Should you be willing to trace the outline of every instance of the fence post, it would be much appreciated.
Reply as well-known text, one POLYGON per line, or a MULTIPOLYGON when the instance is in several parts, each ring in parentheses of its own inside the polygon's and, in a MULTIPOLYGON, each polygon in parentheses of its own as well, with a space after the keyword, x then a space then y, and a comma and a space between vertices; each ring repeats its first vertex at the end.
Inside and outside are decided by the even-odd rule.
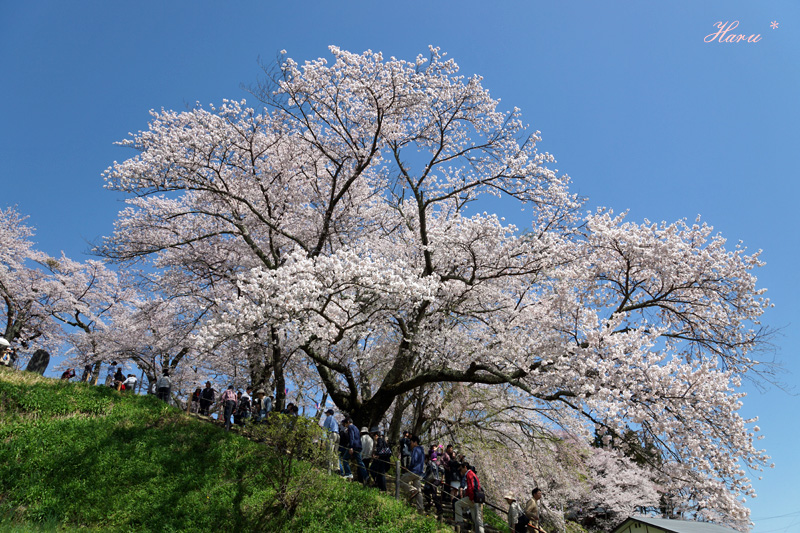
POLYGON ((332 473, 333 454, 336 450, 336 447, 331 445, 333 441, 333 433, 326 430, 325 436, 325 440, 323 445, 325 448, 325 454, 327 466, 327 473, 329 477, 332 473))
POLYGON ((398 501, 400 498, 400 484, 401 466, 401 462, 399 458, 397 458, 395 466, 396 466, 395 485, 395 496, 398 501))

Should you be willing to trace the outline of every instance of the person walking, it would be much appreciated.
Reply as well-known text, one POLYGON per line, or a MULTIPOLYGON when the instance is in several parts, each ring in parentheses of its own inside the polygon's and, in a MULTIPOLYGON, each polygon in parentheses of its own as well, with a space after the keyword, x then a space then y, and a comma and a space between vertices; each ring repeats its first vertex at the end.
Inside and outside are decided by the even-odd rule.
POLYGON ((484 533, 482 511, 482 502, 476 501, 476 492, 481 490, 479 479, 467 462, 462 462, 459 468, 459 472, 464 478, 466 482, 466 489, 460 493, 461 499, 455 502, 454 508, 455 512, 456 532, 460 533, 464 526, 463 510, 470 509, 471 514, 474 527, 474 533, 484 533))
POLYGON ((529 531, 537 533, 547 533, 541 526, 539 522, 540 517, 539 514, 539 501, 543 495, 540 489, 537 487, 532 490, 532 497, 526 504, 524 512, 529 521, 529 531))
POLYGON ((224 426, 226 431, 229 431, 231 427, 231 418, 236 407, 237 401, 236 393, 234 390, 234 386, 231 384, 222 395, 221 400, 223 407, 224 426))
POLYGON ((349 460, 355 460, 358 467, 358 474, 361 482, 364 483, 367 478, 366 469, 362 457, 362 446, 360 432, 350 417, 347 417, 344 422, 347 432, 349 438, 349 442, 344 463, 345 477, 352 479, 352 473, 350 469, 349 460))
POLYGON ((192 394, 190 398, 189 405, 189 412, 196 415, 199 411, 200 402, 202 391, 202 389, 198 387, 192 394))
POLYGON ((326 448, 328 455, 329 470, 334 471, 338 470, 337 450, 339 442, 339 428, 334 416, 334 409, 329 409, 324 413, 327 415, 322 426, 326 431, 326 448))
POLYGON ((168 403, 170 395, 171 389, 171 381, 169 377, 169 369, 164 369, 161 376, 156 382, 156 392, 157 398, 163 401, 168 403))
POLYGON ((209 409, 215 398, 215 392, 210 381, 207 381, 204 388, 201 393, 200 400, 200 405, 199 414, 202 415, 209 416, 209 409))
POLYGON ((443 512, 441 499, 439 496, 439 488, 441 484, 443 470, 441 468, 438 461, 439 458, 433 447, 428 455, 423 481, 424 482, 423 489, 426 510, 430 508, 431 504, 435 505, 437 514, 440 516, 443 512))
POLYGON ((105 382, 105 386, 112 387, 114 386, 114 378, 117 368, 117 361, 112 361, 109 366, 105 382))
POLYGON ((419 437, 412 434, 409 438, 410 457, 408 471, 401 476, 400 480, 403 491, 408 494, 408 500, 415 500, 418 511, 423 513, 424 509, 424 501, 421 486, 421 480, 423 475, 425 459, 424 452, 419 443, 419 437))
POLYGON ((382 432, 376 428, 373 434, 375 442, 373 450, 373 459, 372 464, 373 475, 377 488, 383 492, 387 491, 385 474, 388 468, 391 455, 391 449, 382 432))
POLYGON ((401 458, 401 467, 408 470, 411 455, 410 438, 410 432, 404 430, 403 436, 399 441, 400 454, 401 458))
POLYGON ((251 395, 252 391, 252 387, 248 386, 240 397, 237 409, 240 424, 244 425, 251 417, 253 405, 251 395))
POLYGON ((526 533, 528 521, 527 515, 524 512, 514 496, 511 492, 507 492, 504 498, 509 506, 507 519, 508 519, 509 530, 515 533, 526 533))
POLYGON ((362 458, 365 468, 366 476, 362 481, 365 485, 369 482, 370 476, 372 459, 374 444, 374 440, 367 427, 361 427, 362 458))

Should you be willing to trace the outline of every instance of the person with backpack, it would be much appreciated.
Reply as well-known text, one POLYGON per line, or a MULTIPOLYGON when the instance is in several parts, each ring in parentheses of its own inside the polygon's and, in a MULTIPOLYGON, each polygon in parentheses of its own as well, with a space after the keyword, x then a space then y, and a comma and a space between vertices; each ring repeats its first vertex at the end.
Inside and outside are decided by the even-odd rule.
POLYGON ((513 494, 509 492, 504 497, 509 506, 508 515, 508 525, 511 532, 518 533, 526 533, 527 530, 528 518, 513 494))
POLYGON ((437 454, 432 446, 432 448, 428 455, 425 471, 423 478, 423 494, 425 498, 425 509, 428 510, 431 505, 435 505, 437 511, 437 515, 442 515, 443 512, 441 499, 438 492, 441 484, 443 470, 439 464, 437 454))
POLYGON ((387 491, 385 474, 388 469, 390 459, 392 454, 391 449, 382 432, 376 428, 373 432, 375 442, 373 450, 373 458, 372 465, 373 475, 377 488, 383 492, 387 491))
POLYGON ((171 381, 169 377, 169 369, 164 369, 161 376, 156 382, 156 392, 158 399, 168 403, 169 399, 171 390, 171 381))
POLYGON ((464 526, 464 510, 469 509, 471 514, 474 527, 474 533, 484 533, 482 511, 482 507, 485 497, 481 488, 480 482, 477 476, 468 463, 465 461, 459 465, 459 472, 465 480, 466 488, 459 494, 462 498, 454 503, 455 517, 455 532, 460 533, 464 526))

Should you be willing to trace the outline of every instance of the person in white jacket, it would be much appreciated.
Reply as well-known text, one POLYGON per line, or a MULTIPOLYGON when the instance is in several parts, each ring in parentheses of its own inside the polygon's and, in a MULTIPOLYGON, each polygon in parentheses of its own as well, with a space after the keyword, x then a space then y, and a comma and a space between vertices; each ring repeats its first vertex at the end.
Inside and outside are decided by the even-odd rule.
POLYGON ((163 375, 156 381, 156 392, 158 399, 168 403, 171 389, 171 381, 169 377, 169 370, 164 368, 163 375))
POLYGON ((367 479, 361 480, 364 484, 368 483, 371 476, 371 465, 373 452, 374 440, 366 427, 361 428, 362 457, 367 473, 367 479))

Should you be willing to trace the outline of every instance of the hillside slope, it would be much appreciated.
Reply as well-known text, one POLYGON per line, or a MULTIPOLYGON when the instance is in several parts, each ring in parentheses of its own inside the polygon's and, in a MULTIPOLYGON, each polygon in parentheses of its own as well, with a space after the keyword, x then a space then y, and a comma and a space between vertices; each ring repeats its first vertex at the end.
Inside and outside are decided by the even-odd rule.
POLYGON ((295 463, 300 478, 312 481, 301 489, 300 503, 292 516, 277 504, 271 482, 273 450, 189 417, 152 397, 124 395, 107 388, 55 381, 32 374, 0 369, 0 520, 27 524, 46 523, 106 531, 169 532, 229 531, 422 532, 448 530, 432 520, 417 515, 409 506, 368 489, 315 471, 307 464, 295 463))

